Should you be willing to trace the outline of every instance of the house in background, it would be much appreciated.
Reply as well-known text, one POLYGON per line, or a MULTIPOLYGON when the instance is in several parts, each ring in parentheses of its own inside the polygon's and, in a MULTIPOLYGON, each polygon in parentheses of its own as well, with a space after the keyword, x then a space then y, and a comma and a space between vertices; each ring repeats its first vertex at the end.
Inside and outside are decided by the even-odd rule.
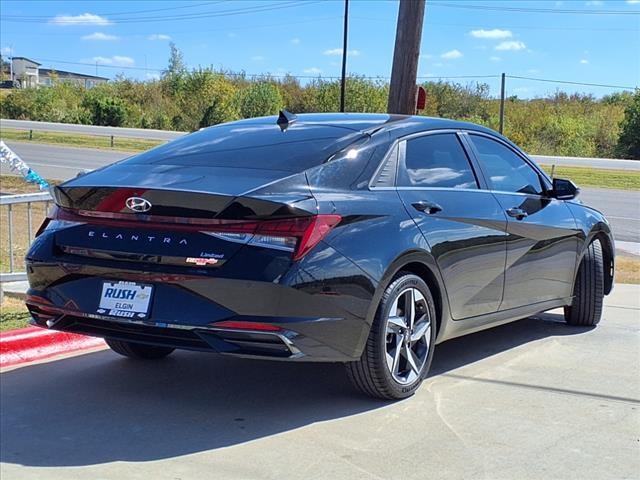
POLYGON ((24 57, 14 57, 11 59, 12 71, 12 80, 16 86, 18 81, 21 88, 30 88, 38 86, 39 83, 38 78, 39 78, 38 71, 41 64, 39 63, 24 57))
POLYGON ((39 85, 51 86, 54 81, 58 81, 72 83, 82 86, 86 88, 91 88, 98 84, 107 82, 108 78, 96 76, 58 70, 39 68, 39 85))
POLYGON ((91 88, 98 84, 107 82, 108 78, 66 71, 41 68, 39 63, 24 57, 13 57, 11 60, 11 70, 13 85, 19 88, 31 88, 39 86, 51 86, 56 81, 72 83, 87 88, 91 88))

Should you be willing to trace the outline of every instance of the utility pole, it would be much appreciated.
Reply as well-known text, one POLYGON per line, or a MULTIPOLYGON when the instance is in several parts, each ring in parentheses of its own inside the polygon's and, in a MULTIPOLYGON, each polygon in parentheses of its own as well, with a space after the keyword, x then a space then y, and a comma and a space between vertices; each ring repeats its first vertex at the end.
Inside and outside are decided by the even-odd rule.
POLYGON ((401 114, 415 114, 416 100, 416 81, 425 6, 425 0, 400 0, 390 87, 388 102, 388 113, 401 114))
POLYGON ((345 112, 345 99, 346 77, 346 63, 347 59, 348 37, 348 12, 349 0, 345 0, 344 22, 343 39, 342 63, 341 80, 340 103, 340 112, 345 112))
POLYGON ((499 133, 502 134, 504 125, 504 117, 505 95, 505 81, 506 77, 505 73, 501 73, 501 90, 500 99, 499 122, 499 133))

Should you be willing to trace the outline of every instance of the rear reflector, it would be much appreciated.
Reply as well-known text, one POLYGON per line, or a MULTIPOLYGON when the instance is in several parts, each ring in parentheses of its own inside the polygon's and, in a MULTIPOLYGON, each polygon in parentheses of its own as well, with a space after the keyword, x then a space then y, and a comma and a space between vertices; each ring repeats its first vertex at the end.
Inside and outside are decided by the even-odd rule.
POLYGON ((220 322, 213 323, 210 325, 217 328, 232 329, 242 330, 267 331, 274 332, 283 330, 281 328, 275 325, 266 323, 243 321, 222 321, 220 322))

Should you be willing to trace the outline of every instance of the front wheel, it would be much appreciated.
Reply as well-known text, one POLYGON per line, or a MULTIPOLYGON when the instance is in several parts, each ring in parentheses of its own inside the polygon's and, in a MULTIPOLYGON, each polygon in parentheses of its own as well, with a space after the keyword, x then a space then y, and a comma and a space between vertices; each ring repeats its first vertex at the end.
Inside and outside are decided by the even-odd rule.
POLYGON ((386 289, 381 300, 363 353, 359 361, 347 363, 347 370, 350 378, 357 388, 368 395, 384 399, 399 399, 408 397, 414 393, 425 378, 431 363, 435 344, 436 316, 433 297, 428 286, 419 276, 406 272, 400 272, 396 278, 386 289))
POLYGON ((172 353, 176 349, 169 347, 149 345, 112 339, 106 338, 105 341, 110 348, 115 352, 126 357, 137 359, 158 359, 163 358, 172 353))
POLYGON ((574 297, 571 305, 564 308, 565 320, 569 325, 584 326, 594 326, 600 321, 603 307, 604 289, 604 266, 601 242, 595 239, 588 247, 580 265, 574 287, 574 297))

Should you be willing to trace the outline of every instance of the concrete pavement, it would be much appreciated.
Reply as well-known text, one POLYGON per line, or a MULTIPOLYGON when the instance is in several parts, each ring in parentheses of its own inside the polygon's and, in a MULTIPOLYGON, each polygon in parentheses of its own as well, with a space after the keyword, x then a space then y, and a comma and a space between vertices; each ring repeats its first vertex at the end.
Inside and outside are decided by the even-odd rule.
POLYGON ((479 478, 496 479, 611 479, 636 478, 640 468, 640 285, 618 285, 607 300, 602 322, 596 329, 567 327, 556 311, 438 345, 430 378, 413 398, 394 403, 371 400, 353 392, 340 365, 309 365, 233 359, 184 351, 158 362, 133 362, 106 351, 1 373, 0 476, 9 479, 187 479, 191 478, 260 479, 292 478, 369 479, 479 478))

